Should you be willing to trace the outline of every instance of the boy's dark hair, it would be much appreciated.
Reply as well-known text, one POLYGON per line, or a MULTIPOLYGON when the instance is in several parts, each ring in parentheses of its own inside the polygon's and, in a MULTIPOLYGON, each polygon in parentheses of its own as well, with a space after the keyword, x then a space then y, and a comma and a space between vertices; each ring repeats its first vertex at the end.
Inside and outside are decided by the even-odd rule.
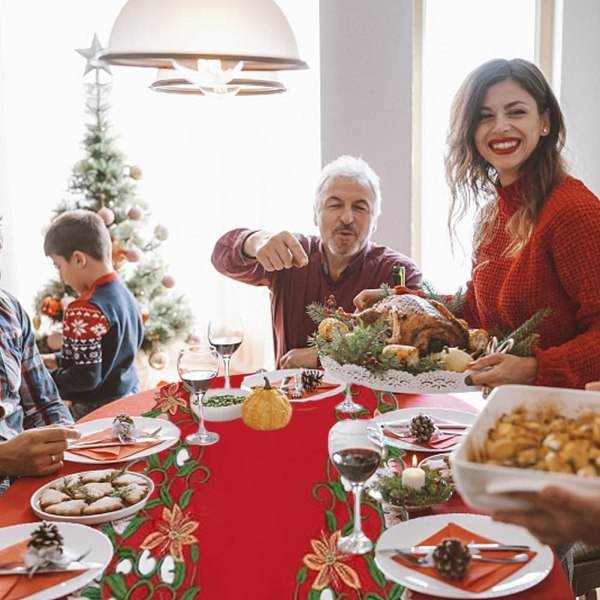
POLYGON ((65 212, 58 216, 50 225, 45 235, 44 244, 44 251, 47 257, 51 254, 58 255, 69 261, 76 250, 82 252, 97 260, 102 260, 110 263, 112 255, 112 242, 106 226, 101 217, 92 211, 80 209, 65 212))

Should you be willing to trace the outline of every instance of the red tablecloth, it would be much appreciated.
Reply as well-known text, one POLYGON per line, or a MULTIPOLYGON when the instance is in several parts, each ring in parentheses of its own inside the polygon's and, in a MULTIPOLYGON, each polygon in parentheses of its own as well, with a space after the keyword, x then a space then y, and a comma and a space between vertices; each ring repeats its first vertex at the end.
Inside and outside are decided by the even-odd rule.
MULTIPOLYGON (((146 509, 132 520, 124 531, 112 525, 99 526, 112 539, 116 554, 102 581, 101 598, 170 598, 224 600, 239 598, 250 600, 319 599, 322 587, 330 586, 338 599, 399 600, 403 587, 386 580, 374 564, 372 553, 362 556, 340 556, 333 550, 337 530, 348 528, 352 514, 352 496, 345 491, 328 463, 327 432, 339 416, 332 408, 342 399, 340 395, 317 401, 294 404, 292 421, 286 428, 269 433, 250 430, 241 420, 206 424, 222 437, 216 445, 202 448, 180 444, 148 459, 146 471, 158 486, 146 509)), ((372 411, 417 406, 474 410, 453 396, 376 394, 364 388, 356 388, 360 393, 358 400, 372 411)), ((16 482, 0 500, 0 526, 36 520, 29 506, 30 495, 50 478, 24 478, 16 482)), ((516 600, 566 600, 574 596, 557 561, 549 577, 535 587, 509 598, 516 600)), ((154 407, 155 389, 113 402, 87 418, 110 417, 120 413, 142 414, 154 407)), ((187 407, 174 396, 161 404, 164 411, 182 430, 182 438, 195 429, 187 407)), ((375 540, 385 526, 378 505, 367 497, 361 508, 365 533, 375 540)), ((436 507, 434 512, 470 512, 456 495, 446 504, 436 507)), ((64 473, 82 471, 88 465, 66 464, 64 473)), ((239 384, 240 378, 233 378, 233 385, 239 384)))

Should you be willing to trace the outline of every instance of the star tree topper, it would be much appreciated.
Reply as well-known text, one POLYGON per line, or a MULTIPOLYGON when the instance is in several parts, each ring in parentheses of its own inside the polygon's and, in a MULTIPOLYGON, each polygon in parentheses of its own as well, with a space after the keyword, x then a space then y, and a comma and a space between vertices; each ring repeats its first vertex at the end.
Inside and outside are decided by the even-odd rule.
POLYGON ((93 40, 91 46, 88 48, 82 49, 78 49, 75 51, 87 59, 84 76, 92 70, 96 70, 96 77, 98 75, 99 70, 103 70, 111 76, 111 72, 110 65, 96 58, 99 53, 104 49, 99 40, 97 34, 94 34, 93 40))

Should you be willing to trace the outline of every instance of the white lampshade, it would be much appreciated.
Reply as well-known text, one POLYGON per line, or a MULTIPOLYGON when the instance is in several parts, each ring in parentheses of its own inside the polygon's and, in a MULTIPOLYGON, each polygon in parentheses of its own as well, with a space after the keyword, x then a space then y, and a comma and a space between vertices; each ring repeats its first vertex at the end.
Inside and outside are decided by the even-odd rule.
MULTIPOLYGON (((279 81, 277 72, 269 72, 267 78, 265 72, 255 72, 243 71, 243 77, 233 79, 222 86, 233 94, 241 96, 274 94, 286 91, 286 87, 279 81)), ((157 78, 150 86, 152 90, 165 93, 191 95, 208 95, 196 85, 186 79, 174 69, 158 69, 157 78)))
POLYGON ((252 71, 302 69, 308 66, 299 58, 298 47, 291 27, 282 11, 273 0, 128 0, 113 25, 108 48, 97 57, 107 63, 127 66, 171 68, 173 60, 182 61, 193 59, 218 59, 235 62, 244 61, 243 69, 252 71))

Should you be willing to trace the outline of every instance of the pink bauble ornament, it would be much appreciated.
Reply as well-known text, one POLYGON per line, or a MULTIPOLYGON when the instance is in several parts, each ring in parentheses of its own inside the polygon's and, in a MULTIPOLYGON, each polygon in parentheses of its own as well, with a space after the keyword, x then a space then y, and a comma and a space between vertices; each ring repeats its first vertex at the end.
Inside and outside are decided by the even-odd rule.
POLYGON ((142 219, 144 215, 143 209, 136 205, 130 208, 128 212, 128 216, 131 220, 136 221, 138 221, 142 219))
POLYGON ((139 262, 141 258, 141 251, 137 248, 133 247, 133 248, 128 249, 126 253, 126 257, 129 262, 139 262))
POLYGON ((160 224, 155 227, 154 232, 154 236, 160 241, 164 241, 168 238, 169 234, 168 229, 163 225, 160 224))
POLYGON ((58 332, 54 332, 48 335, 47 340, 48 347, 52 350, 56 351, 61 349, 62 343, 62 334, 58 332))
POLYGON ((165 275, 162 279, 161 281, 162 285, 166 288, 172 288, 174 287, 176 282, 174 277, 170 275, 165 275))
POLYGON ((107 226, 111 225, 114 222, 115 218, 114 212, 110 209, 106 207, 102 207, 96 212, 102 219, 107 226))
POLYGON ((137 165, 133 165, 129 167, 129 175, 132 179, 137 180, 141 179, 143 175, 142 169, 137 165))
POLYGON ((186 339, 186 343, 190 345, 200 345, 202 340, 200 336, 199 335, 194 333, 190 333, 186 339))
POLYGON ((150 354, 148 361, 150 366, 156 370, 160 370, 166 367, 168 363, 168 358, 167 354, 163 351, 159 350, 160 351, 155 351, 150 354))

